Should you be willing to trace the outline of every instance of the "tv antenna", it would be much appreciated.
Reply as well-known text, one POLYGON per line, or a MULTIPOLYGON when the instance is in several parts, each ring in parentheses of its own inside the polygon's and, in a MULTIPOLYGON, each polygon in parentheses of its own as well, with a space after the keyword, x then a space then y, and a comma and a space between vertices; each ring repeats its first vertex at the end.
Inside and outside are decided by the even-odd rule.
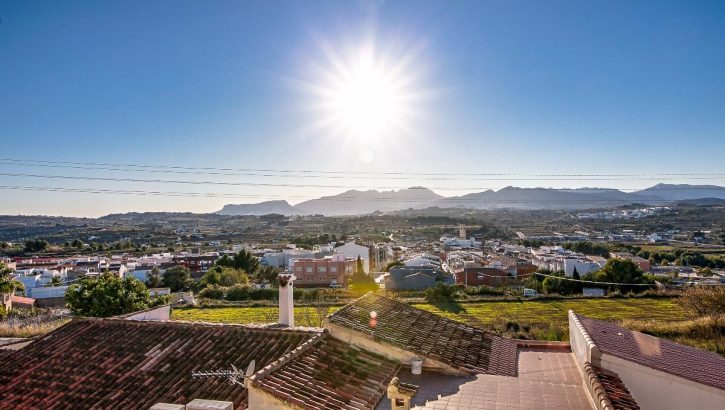
POLYGON ((228 379, 229 383, 244 386, 244 379, 251 377, 254 373, 255 365, 255 360, 252 360, 247 367, 245 373, 232 364, 230 369, 225 369, 205 371, 196 371, 192 372, 192 378, 223 378, 228 379))

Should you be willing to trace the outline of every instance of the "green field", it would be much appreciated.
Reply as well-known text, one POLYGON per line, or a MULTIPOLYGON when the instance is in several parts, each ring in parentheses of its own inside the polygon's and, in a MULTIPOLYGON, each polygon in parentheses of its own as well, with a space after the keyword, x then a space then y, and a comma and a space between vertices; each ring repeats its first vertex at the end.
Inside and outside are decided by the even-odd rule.
MULTIPOLYGON (((568 325, 567 313, 570 309, 579 314, 598 319, 619 321, 623 319, 677 321, 686 319, 683 310, 669 298, 618 298, 614 299, 577 299, 530 301, 480 301, 460 304, 448 307, 438 307, 428 304, 413 304, 413 306, 439 314, 458 321, 485 328, 497 328, 504 322, 514 321, 522 325, 542 327, 564 327, 568 325)), ((187 308, 173 309, 172 319, 199 321, 248 324, 253 323, 272 323, 277 321, 278 308, 274 307, 241 307, 187 308)), ((323 316, 333 312, 340 307, 331 307, 327 310, 320 310, 310 307, 297 307, 295 311, 296 324, 312 326, 323 316)))

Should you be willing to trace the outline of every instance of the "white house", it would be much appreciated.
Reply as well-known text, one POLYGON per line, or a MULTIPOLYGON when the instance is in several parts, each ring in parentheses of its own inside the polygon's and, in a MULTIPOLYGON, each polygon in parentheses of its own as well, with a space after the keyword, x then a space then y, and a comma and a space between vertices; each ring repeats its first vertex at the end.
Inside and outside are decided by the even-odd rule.
POLYGON ((362 258, 364 271, 369 274, 370 270, 370 249, 366 246, 356 244, 354 241, 350 241, 341 246, 334 249, 334 253, 339 254, 343 254, 347 258, 352 258, 357 259, 358 257, 362 258))
POLYGON ((591 272, 597 271, 600 269, 600 265, 592 260, 585 258, 565 258, 564 261, 564 267, 565 275, 569 277, 573 276, 574 269, 576 269, 577 273, 581 276, 591 272))

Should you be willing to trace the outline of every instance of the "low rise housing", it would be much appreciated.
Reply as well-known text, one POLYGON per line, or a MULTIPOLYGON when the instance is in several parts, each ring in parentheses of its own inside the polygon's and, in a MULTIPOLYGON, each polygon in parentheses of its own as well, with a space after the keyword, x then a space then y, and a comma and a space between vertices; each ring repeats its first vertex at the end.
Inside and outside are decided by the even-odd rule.
POLYGON ((297 259, 293 259, 290 265, 290 269, 297 278, 297 286, 329 286, 335 284, 343 285, 347 283, 348 279, 355 271, 356 259, 352 258, 347 258, 341 254, 337 254, 325 258, 315 259, 311 258, 297 259))

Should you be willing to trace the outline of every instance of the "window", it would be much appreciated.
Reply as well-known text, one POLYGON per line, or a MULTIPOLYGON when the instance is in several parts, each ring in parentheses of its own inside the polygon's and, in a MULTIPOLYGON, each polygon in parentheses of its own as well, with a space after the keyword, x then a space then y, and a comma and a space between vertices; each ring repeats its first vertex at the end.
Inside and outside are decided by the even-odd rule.
POLYGON ((323 273, 327 272, 327 268, 325 267, 318 267, 318 273, 323 273))
POLYGON ((337 266, 331 266, 330 271, 334 273, 335 272, 337 272, 337 266))
POLYGON ((303 268, 301 266, 297 266, 299 267, 296 267, 296 271, 298 272, 302 272, 303 268))
POLYGON ((312 267, 307 267, 306 270, 307 273, 312 273, 313 270, 312 267))

